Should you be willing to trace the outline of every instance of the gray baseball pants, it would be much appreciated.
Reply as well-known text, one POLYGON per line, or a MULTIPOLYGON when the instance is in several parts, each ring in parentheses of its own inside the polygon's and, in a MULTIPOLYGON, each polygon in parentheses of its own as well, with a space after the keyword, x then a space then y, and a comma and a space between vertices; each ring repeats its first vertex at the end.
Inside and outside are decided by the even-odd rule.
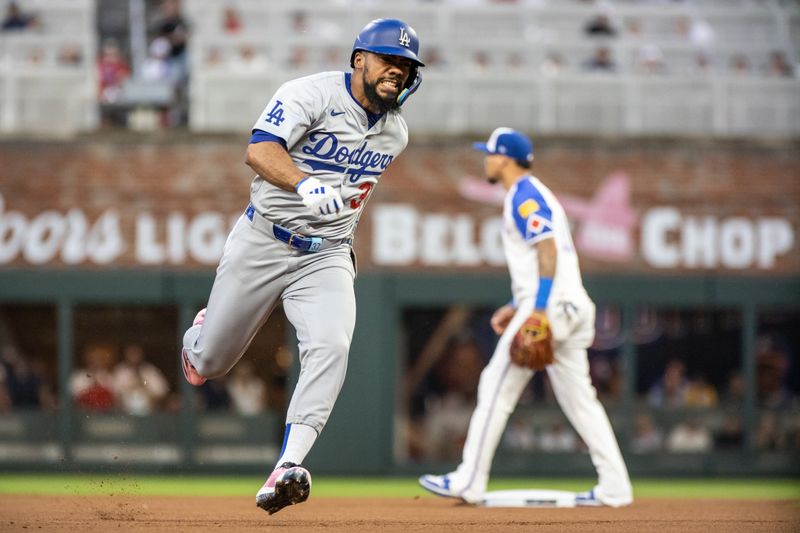
POLYGON ((288 408, 286 423, 311 425, 319 434, 327 421, 345 378, 348 354, 354 328, 356 311, 354 289, 355 269, 349 244, 342 244, 313 253, 296 251, 275 238, 258 220, 259 215, 255 214, 255 223, 245 216, 240 217, 227 239, 208 302, 204 324, 190 327, 184 337, 184 347, 189 349, 189 360, 203 377, 214 378, 225 375, 241 357, 280 299, 287 317, 296 330, 299 349, 300 375, 288 408))

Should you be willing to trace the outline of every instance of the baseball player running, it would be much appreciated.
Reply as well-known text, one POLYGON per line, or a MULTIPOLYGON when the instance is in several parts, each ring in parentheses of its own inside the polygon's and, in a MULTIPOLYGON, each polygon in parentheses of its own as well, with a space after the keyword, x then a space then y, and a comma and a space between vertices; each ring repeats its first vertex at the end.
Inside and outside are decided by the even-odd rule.
POLYGON ((301 370, 288 408, 283 445, 274 470, 256 494, 256 505, 271 514, 309 498, 312 477, 301 464, 327 421, 343 383, 356 314, 354 293, 355 261, 351 246, 355 228, 372 190, 389 164, 405 149, 408 139, 407 127, 398 108, 420 85, 419 40, 411 26, 397 19, 377 19, 366 25, 356 38, 351 55, 352 73, 325 72, 289 81, 278 89, 253 127, 245 162, 257 173, 250 187, 250 203, 227 238, 206 309, 201 310, 184 336, 181 356, 185 379, 195 386, 224 375, 235 365, 279 301, 297 333, 301 370))
POLYGON ((546 369, 558 402, 569 420, 587 445, 599 478, 598 484, 590 491, 576 495, 576 505, 599 506, 622 506, 632 503, 632 490, 627 470, 610 423, 591 383, 587 353, 594 336, 595 306, 583 287, 579 264, 564 210, 550 189, 529 172, 533 158, 533 145, 526 136, 509 128, 497 128, 486 143, 475 143, 475 148, 486 153, 484 164, 489 183, 500 182, 505 189, 503 243, 511 277, 513 301, 496 310, 491 319, 491 326, 500 337, 493 356, 481 375, 476 408, 471 419, 461 462, 456 471, 441 476, 425 475, 418 479, 422 487, 440 496, 459 498, 469 503, 480 503, 486 490, 493 456, 509 416, 536 369, 546 369), (540 352, 519 353, 529 337, 540 352))

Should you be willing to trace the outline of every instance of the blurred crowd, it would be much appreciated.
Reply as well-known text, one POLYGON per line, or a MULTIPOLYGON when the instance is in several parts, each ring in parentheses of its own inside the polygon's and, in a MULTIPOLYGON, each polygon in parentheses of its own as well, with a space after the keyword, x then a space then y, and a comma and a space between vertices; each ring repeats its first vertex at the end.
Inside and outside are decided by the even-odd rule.
MULTIPOLYGON (((530 42, 524 40, 513 50, 490 47, 475 50, 466 58, 458 48, 447 50, 459 56, 447 57, 447 53, 435 44, 422 47, 422 58, 428 71, 462 70, 469 72, 490 74, 528 72, 548 77, 571 72, 628 73, 648 75, 683 75, 704 76, 713 74, 762 77, 794 77, 794 68, 783 49, 747 54, 744 49, 737 51, 715 51, 716 33, 712 25, 703 18, 684 15, 675 16, 668 31, 648 32, 641 17, 628 17, 615 21, 609 8, 601 8, 585 21, 580 35, 567 35, 569 41, 589 44, 589 52, 581 58, 561 49, 560 36, 545 27, 531 27, 525 31, 530 42), (622 61, 614 55, 619 43, 626 43, 625 50, 633 49, 633 56, 622 61), (531 64, 529 57, 539 57, 542 49, 547 50, 538 64, 531 64), (668 54, 663 48, 672 49, 676 44, 680 50, 679 54, 668 54), (526 46, 537 53, 526 54, 526 46)), ((218 16, 218 33, 223 43, 226 37, 238 37, 233 48, 214 43, 204 50, 203 68, 229 70, 233 72, 252 72, 272 66, 283 69, 301 70, 308 69, 322 70, 343 69, 350 51, 346 46, 315 47, 299 44, 291 45, 289 54, 281 54, 281 59, 271 57, 265 41, 239 42, 242 35, 252 35, 252 29, 245 24, 246 17, 233 5, 227 5, 218 16)), ((309 34, 326 42, 337 42, 345 37, 337 26, 329 22, 312 19, 306 11, 296 11, 291 15, 293 35, 309 34)))
MULTIPOLYGON (((130 50, 134 41, 126 36, 107 34, 99 27, 97 60, 98 98, 104 124, 144 129, 181 126, 188 123, 188 85, 192 68, 242 75, 278 69, 282 72, 347 69, 352 35, 345 35, 339 25, 302 8, 289 13, 290 42, 277 44, 261 31, 243 7, 235 2, 225 2, 207 16, 212 22, 204 21, 204 34, 194 37, 198 49, 190 62, 188 47, 192 29, 179 0, 146 0, 146 50, 130 50)), ((648 16, 616 11, 607 2, 584 2, 587 15, 574 32, 550 28, 546 20, 523 29, 516 46, 480 46, 480 40, 462 47, 441 47, 429 38, 421 51, 428 72, 466 72, 475 75, 511 75, 518 73, 549 77, 575 73, 630 74, 653 76, 731 76, 785 78, 795 77, 795 68, 786 50, 731 45, 732 41, 719 38, 722 31, 700 15, 681 14, 650 20, 648 16)), ((84 66, 87 59, 85 41, 77 38, 51 47, 43 43, 28 45, 20 61, 29 68, 52 67, 68 68, 84 66)), ((1 32, 47 34, 48 29, 39 13, 25 11, 23 2, 6 0, 1 32)), ((109 9, 113 3, 100 3, 98 9, 109 9)), ((531 2, 496 2, 525 5, 531 2)), ((486 0, 471 3, 495 3, 486 0)))
MULTIPOLYGON (((74 406, 81 411, 119 413, 135 416, 146 416, 161 412, 176 412, 181 409, 182 403, 177 383, 170 383, 161 369, 148 360, 142 347, 137 344, 126 344, 120 350, 115 346, 103 343, 93 343, 86 346, 68 381, 69 393, 74 406)), ((58 407, 55 355, 48 358, 27 356, 10 344, 5 344, 0 354, 0 412, 55 411, 58 407)), ((228 377, 210 381, 195 393, 195 409, 207 411, 226 411, 245 416, 259 415, 283 401, 282 390, 278 387, 271 391, 249 360, 242 360, 228 377)), ((276 356, 290 363, 291 355, 284 346, 276 356)))
MULTIPOLYGON (((636 454, 657 453, 702 453, 714 450, 743 450, 746 444, 743 410, 745 403, 745 379, 739 367, 739 353, 730 358, 711 357, 718 367, 709 375, 695 360, 688 371, 686 358, 669 353, 673 345, 664 343, 666 359, 657 376, 643 389, 637 392, 636 411, 619 419, 617 430, 627 437, 627 449, 636 454), (711 380, 710 375, 724 377, 711 380)), ((459 459, 474 405, 480 373, 491 355, 493 348, 491 334, 475 326, 479 319, 454 331, 410 400, 405 452, 410 459, 418 461, 434 460, 455 461, 459 459)), ((772 334, 764 334, 757 341, 755 406, 757 418, 753 445, 760 451, 800 450, 800 392, 791 377, 793 359, 772 334)), ((585 445, 559 411, 547 374, 540 371, 521 395, 516 414, 510 419, 501 445, 510 452, 586 452, 585 445)), ((601 400, 617 417, 627 411, 615 411, 621 404, 624 386, 619 349, 608 349, 608 336, 600 325, 597 344, 605 348, 590 350, 590 376, 601 400)), ((693 313, 681 314, 677 325, 674 312, 659 315, 668 324, 657 332, 640 330, 637 342, 657 343, 665 334, 689 338, 692 344, 704 344, 688 326, 701 320, 693 313)), ((410 322, 406 328, 419 331, 419 323, 410 322)), ((424 352, 437 342, 433 341, 419 350, 424 352)), ((487 313, 476 312, 479 318, 487 313)))

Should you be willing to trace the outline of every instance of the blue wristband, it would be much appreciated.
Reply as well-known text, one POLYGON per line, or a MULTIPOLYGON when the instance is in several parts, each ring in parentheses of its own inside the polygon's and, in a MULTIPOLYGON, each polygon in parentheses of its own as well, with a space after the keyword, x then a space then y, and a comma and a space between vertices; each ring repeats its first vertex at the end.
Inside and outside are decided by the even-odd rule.
POLYGON ((297 183, 294 187, 296 191, 298 190, 300 185, 310 177, 308 176, 306 176, 297 183))
POLYGON ((549 278, 542 277, 539 281, 539 286, 536 298, 535 305, 535 309, 546 309, 551 290, 552 289, 553 279, 549 278))

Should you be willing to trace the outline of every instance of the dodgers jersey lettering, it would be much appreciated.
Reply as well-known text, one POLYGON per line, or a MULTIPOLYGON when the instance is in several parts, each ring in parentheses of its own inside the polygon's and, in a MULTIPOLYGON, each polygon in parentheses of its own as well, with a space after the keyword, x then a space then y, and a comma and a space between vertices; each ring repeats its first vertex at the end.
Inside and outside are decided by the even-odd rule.
POLYGON ((263 131, 285 141, 287 150, 295 165, 308 175, 317 178, 324 184, 338 189, 345 204, 340 217, 332 221, 323 221, 309 211, 298 194, 282 190, 257 175, 251 185, 251 201, 257 212, 269 220, 298 233, 332 239, 351 237, 372 190, 389 164, 405 149, 408 141, 408 130, 404 120, 399 113, 385 113, 371 126, 370 114, 354 99, 349 90, 350 73, 325 72, 290 81, 281 86, 267 105, 257 122, 253 126, 253 131, 263 131))
POLYGON ((512 283, 512 293, 515 301, 519 302, 525 298, 535 298, 538 288, 539 275, 538 268, 538 254, 534 245, 543 239, 554 238, 557 250, 557 261, 552 294, 561 294, 588 298, 582 283, 578 257, 572 240, 568 220, 563 208, 549 188, 533 176, 528 175, 523 177, 509 189, 505 197, 503 210, 504 226, 502 237, 512 283))

